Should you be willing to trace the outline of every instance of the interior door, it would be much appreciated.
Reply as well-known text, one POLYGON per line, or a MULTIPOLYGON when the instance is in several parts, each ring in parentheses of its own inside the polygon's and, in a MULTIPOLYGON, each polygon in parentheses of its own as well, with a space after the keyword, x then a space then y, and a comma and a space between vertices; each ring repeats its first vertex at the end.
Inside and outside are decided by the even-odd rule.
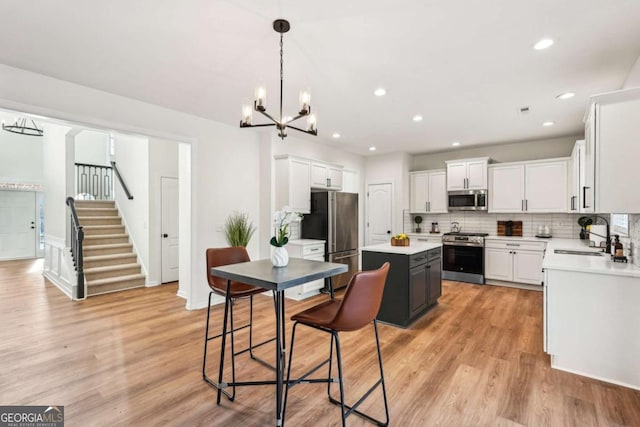
POLYGON ((368 208, 367 217, 367 244, 372 244, 385 243, 390 242, 392 226, 392 183, 382 183, 380 184, 368 184, 367 189, 368 208))
POLYGON ((0 191, 0 259, 6 259, 29 258, 35 257, 36 231, 35 202, 35 192, 17 191, 0 191))
POLYGON ((162 266, 161 283, 177 281, 179 277, 179 228, 178 223, 179 216, 178 211, 179 203, 178 178, 161 177, 161 227, 162 241, 161 250, 162 266))

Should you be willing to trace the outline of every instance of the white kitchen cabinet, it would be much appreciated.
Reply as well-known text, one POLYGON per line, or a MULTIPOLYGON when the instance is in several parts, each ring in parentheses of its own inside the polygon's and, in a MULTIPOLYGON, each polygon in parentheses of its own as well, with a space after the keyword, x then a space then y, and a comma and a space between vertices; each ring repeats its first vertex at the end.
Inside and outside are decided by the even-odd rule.
POLYGON ((542 266, 545 244, 542 242, 530 242, 515 240, 514 241, 485 239, 485 278, 490 279, 508 282, 524 283, 534 285, 541 285, 543 280, 542 266))
POLYGON ((585 140, 577 140, 572 151, 569 171, 568 182, 568 212, 583 212, 582 208, 583 200, 582 187, 586 181, 585 170, 585 140))
POLYGON ((317 162, 313 162, 311 165, 311 187, 315 189, 338 190, 336 191, 342 190, 343 184, 343 168, 340 166, 317 162))
POLYGON ((470 189, 488 189, 487 168, 489 158, 478 158, 476 159, 467 159, 463 160, 447 161, 447 190, 452 191, 470 189))
POLYGON ((518 212, 541 213, 566 212, 568 204, 567 187, 567 179, 568 158, 527 162, 509 163, 489 166, 489 212, 518 212))
POLYGON ((357 170, 344 169, 342 174, 343 178, 343 182, 342 191, 346 192, 355 193, 359 193, 360 188, 359 181, 359 174, 357 170))
POLYGON ((640 150, 640 87, 592 97, 585 125, 585 183, 582 189, 586 196, 582 204, 584 212, 615 213, 640 213, 640 198, 631 196, 640 186, 640 175, 637 171, 640 150))
POLYGON ((310 213, 310 194, 311 190, 310 179, 310 169, 311 165, 310 161, 286 155, 275 157, 275 207, 278 211, 284 206, 288 206, 291 210, 303 213, 310 213))
POLYGON ((406 233, 412 242, 413 241, 431 243, 442 243, 442 235, 438 234, 428 235, 430 234, 422 233, 406 233))
POLYGON ((445 170, 434 170, 430 171, 410 172, 410 199, 411 213, 447 213, 447 201, 446 174, 445 170))
MULTIPOLYGON (((316 261, 325 261, 325 241, 321 240, 305 239, 299 240, 291 240, 286 247, 290 258, 298 258, 316 261)), ((324 279, 320 279, 290 288, 285 291, 285 296, 292 299, 299 300, 307 298, 312 296, 318 294, 320 289, 324 288, 324 279)))

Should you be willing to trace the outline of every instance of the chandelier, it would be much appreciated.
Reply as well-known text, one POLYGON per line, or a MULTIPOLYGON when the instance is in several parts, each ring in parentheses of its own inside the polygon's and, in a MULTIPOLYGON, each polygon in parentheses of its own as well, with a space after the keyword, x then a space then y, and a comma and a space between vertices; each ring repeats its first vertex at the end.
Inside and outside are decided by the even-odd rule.
POLYGON ((2 129, 6 131, 23 135, 34 136, 43 136, 44 131, 37 126, 33 120, 31 120, 32 126, 27 126, 27 118, 18 118, 13 125, 7 125, 3 123, 2 129))
POLYGON ((311 114, 310 99, 310 94, 306 91, 300 92, 300 110, 296 117, 283 116, 283 34, 290 30, 290 23, 286 20, 282 19, 278 19, 273 22, 273 29, 280 34, 280 103, 279 118, 275 118, 266 111, 266 89, 261 86, 256 88, 253 109, 268 118, 273 123, 263 124, 252 124, 252 108, 248 105, 244 105, 242 109, 242 118, 240 122, 240 128, 275 126, 278 130, 278 135, 282 140, 287 136, 286 129, 289 128, 312 135, 317 135, 316 120, 315 115, 311 114), (303 117, 307 117, 306 129, 302 129, 291 125, 291 123, 303 117))

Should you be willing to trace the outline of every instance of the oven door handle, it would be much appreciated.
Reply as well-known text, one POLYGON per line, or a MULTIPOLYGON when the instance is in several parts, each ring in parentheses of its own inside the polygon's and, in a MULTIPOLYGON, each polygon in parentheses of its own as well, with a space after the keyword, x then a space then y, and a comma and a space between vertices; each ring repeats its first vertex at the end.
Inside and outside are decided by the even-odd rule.
POLYGON ((446 246, 452 246, 471 247, 477 247, 482 248, 483 246, 482 244, 472 243, 457 243, 443 242, 443 245, 446 246))

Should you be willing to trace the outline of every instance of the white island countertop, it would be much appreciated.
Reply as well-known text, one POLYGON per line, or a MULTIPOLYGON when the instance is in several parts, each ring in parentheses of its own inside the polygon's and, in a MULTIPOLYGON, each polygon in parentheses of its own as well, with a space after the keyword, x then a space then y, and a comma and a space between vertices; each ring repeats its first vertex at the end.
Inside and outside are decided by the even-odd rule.
POLYGON ((363 251, 380 252, 387 253, 407 255, 413 255, 417 253, 441 247, 443 245, 440 243, 435 243, 419 242, 411 241, 410 246, 393 246, 389 243, 378 244, 374 245, 365 246, 360 249, 363 251))
POLYGON ((599 256, 595 256, 568 254, 557 254, 553 251, 559 249, 574 250, 596 252, 602 252, 600 248, 588 247, 588 240, 570 239, 550 239, 547 245, 545 255, 543 261, 543 269, 553 270, 574 271, 578 272, 633 277, 640 278, 640 267, 634 265, 630 262, 626 263, 612 262, 610 255, 599 256))

